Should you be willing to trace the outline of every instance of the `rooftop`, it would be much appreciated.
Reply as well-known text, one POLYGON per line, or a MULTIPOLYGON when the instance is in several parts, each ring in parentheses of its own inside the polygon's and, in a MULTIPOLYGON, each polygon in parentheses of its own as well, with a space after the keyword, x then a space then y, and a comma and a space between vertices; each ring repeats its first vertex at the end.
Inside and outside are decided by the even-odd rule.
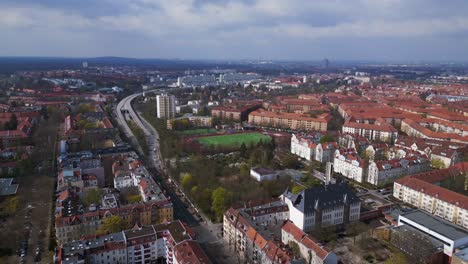
POLYGON ((290 199, 295 207, 302 212, 306 213, 315 211, 318 208, 327 208, 332 207, 343 204, 359 202, 359 199, 349 187, 346 183, 337 183, 324 186, 315 187, 306 189, 295 195, 289 192, 283 194, 290 199))
POLYGON ((448 238, 454 241, 464 238, 468 236, 468 232, 464 229, 457 226, 440 218, 430 215, 421 211, 417 210, 403 215, 402 216, 412 221, 448 238))
POLYGON ((18 184, 12 184, 14 178, 0 178, 0 196, 8 195, 12 195, 16 194, 17 191, 19 186, 18 184))

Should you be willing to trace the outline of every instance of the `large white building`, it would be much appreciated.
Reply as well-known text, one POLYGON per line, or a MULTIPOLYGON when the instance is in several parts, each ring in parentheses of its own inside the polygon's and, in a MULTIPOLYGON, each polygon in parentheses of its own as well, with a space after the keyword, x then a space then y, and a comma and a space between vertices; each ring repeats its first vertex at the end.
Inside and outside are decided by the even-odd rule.
POLYGON ((371 140, 386 142, 393 142, 398 136, 398 131, 393 127, 389 124, 385 122, 377 122, 374 124, 361 123, 346 121, 343 126, 342 131, 344 133, 350 133, 355 134, 366 137, 371 140))
POLYGON ((291 141, 291 153, 296 155, 309 161, 315 159, 315 150, 317 145, 316 144, 313 138, 305 137, 297 134, 292 134, 291 141))
POLYGON ((335 173, 339 173, 345 177, 361 183, 366 180, 367 170, 366 161, 360 158, 357 152, 353 149, 339 149, 335 151, 335 157, 333 161, 333 168, 335 173))
POLYGON ((468 164, 464 163, 460 163, 447 169, 429 171, 427 172, 409 176, 402 178, 394 182, 393 196, 402 201, 429 213, 435 215, 455 224, 468 228, 468 197, 462 194, 457 193, 439 186, 437 184, 447 178, 460 176, 467 173, 468 164))
POLYGON ((157 110, 157 117, 163 119, 171 119, 175 117, 176 110, 175 108, 176 106, 175 97, 171 95, 158 95, 156 96, 157 110))
POLYGON ((456 249, 468 245, 468 234, 465 229, 456 226, 437 217, 435 217, 421 211, 414 211, 403 215, 399 215, 398 222, 398 226, 406 225, 441 243, 443 246, 443 253, 449 256, 452 256, 456 249))
POLYGON ((317 228, 329 226, 334 226, 348 223, 354 221, 359 220, 360 214, 360 200, 351 190, 346 183, 337 183, 323 186, 306 189, 295 195, 288 191, 282 194, 280 198, 286 203, 289 209, 289 219, 303 231, 308 232, 317 228))

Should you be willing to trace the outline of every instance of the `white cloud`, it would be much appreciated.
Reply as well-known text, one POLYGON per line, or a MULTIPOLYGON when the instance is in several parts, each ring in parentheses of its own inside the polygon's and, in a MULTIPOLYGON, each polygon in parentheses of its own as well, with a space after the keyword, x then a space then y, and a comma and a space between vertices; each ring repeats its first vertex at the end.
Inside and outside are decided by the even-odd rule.
POLYGON ((359 39, 393 38, 402 41, 424 37, 435 38, 449 34, 459 34, 461 38, 466 38, 468 30, 468 17, 459 10, 467 7, 451 7, 446 4, 444 11, 438 16, 438 1, 428 0, 423 13, 415 7, 427 2, 420 0, 409 1, 397 0, 358 0, 354 1, 344 0, 331 1, 327 0, 266 0, 244 1, 211 1, 197 5, 194 0, 144 0, 130 1, 120 1, 128 7, 127 12, 112 13, 100 11, 98 15, 91 17, 77 9, 42 5, 0 5, 0 30, 10 32, 9 37, 24 40, 29 32, 36 36, 46 32, 46 37, 56 39, 67 34, 82 34, 87 37, 81 39, 103 38, 123 33, 142 36, 137 41, 151 41, 158 45, 170 46, 176 42, 178 47, 184 43, 196 45, 207 55, 213 47, 231 46, 261 49, 266 42, 272 45, 287 45, 292 41, 297 42, 318 41, 336 38, 359 39), (455 10, 452 16, 444 15, 451 9, 455 10))

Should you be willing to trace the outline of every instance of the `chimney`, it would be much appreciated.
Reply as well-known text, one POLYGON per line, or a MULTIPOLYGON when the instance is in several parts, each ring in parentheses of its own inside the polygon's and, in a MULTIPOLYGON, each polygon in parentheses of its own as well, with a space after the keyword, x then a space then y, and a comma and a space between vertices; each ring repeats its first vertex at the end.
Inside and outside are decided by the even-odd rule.
POLYGON ((332 164, 331 162, 327 162, 326 165, 325 181, 325 185, 326 187, 329 183, 330 185, 332 170, 332 164))

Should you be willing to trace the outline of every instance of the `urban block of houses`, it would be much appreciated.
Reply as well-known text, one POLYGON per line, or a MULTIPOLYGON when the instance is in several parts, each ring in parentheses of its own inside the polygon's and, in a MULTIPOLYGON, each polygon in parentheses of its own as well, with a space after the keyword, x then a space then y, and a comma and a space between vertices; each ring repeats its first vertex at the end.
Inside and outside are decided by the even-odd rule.
POLYGON ((94 235, 64 244, 56 249, 54 257, 54 263, 59 264, 96 263, 110 264, 141 263, 156 263, 159 261, 164 261, 164 263, 181 264, 191 263, 208 264, 212 263, 196 240, 194 240, 192 231, 180 221, 176 221, 155 225, 144 226, 142 227, 136 226, 132 229, 110 234, 99 236, 94 235))
POLYGON ((173 221, 173 212, 172 203, 167 199, 163 201, 131 202, 122 205, 117 197, 117 193, 109 192, 104 193, 99 204, 85 205, 82 201, 80 196, 85 195, 76 187, 65 189, 60 193, 56 201, 55 224, 55 231, 57 240, 60 245, 71 241, 78 240, 84 236, 88 236, 96 234, 100 227, 104 218, 111 216, 119 216, 130 224, 147 225, 162 223, 166 221, 173 221))
POLYGON ((223 238, 231 249, 238 254, 242 262, 265 263, 289 263, 294 257, 292 251, 276 239, 281 236, 280 230, 283 222, 287 220, 289 216, 288 208, 281 200, 274 200, 265 202, 251 202, 246 204, 242 207, 235 208, 231 207, 224 213, 223 220, 223 238))
POLYGON ((416 151, 422 154, 426 154, 431 160, 441 160, 446 168, 453 165, 458 162, 462 161, 463 156, 467 151, 468 147, 461 143, 423 138, 401 137, 395 141, 395 146, 407 150, 416 151))
POLYGON ((426 157, 416 156, 409 156, 409 157, 397 159, 380 161, 370 161, 368 169, 368 173, 367 182, 368 182, 376 186, 384 185, 392 182, 400 177, 407 175, 411 175, 416 174, 430 170, 430 163, 426 157))
POLYGON ((448 141, 459 143, 468 144, 468 136, 462 136, 455 133, 451 133, 437 132, 430 129, 411 119, 407 119, 402 120, 401 126, 401 130, 409 136, 421 138, 448 141))
POLYGON ((327 113, 321 114, 315 117, 311 117, 310 115, 306 114, 286 113, 266 111, 261 109, 251 112, 248 116, 248 123, 252 125, 266 127, 283 128, 281 129, 301 130, 310 131, 314 130, 319 131, 327 131, 327 126, 331 119, 331 115, 327 113))
POLYGON ((354 122, 349 120, 345 122, 342 128, 342 133, 350 133, 359 135, 368 138, 369 140, 385 142, 393 142, 398 136, 398 132, 393 126, 388 124, 385 120, 381 119, 372 124, 354 122))
POLYGON ((211 116, 216 118, 227 119, 237 121, 246 121, 250 113, 255 110, 261 107, 261 103, 257 102, 250 102, 246 103, 240 102, 234 102, 233 104, 220 106, 216 106, 211 109, 211 116))

